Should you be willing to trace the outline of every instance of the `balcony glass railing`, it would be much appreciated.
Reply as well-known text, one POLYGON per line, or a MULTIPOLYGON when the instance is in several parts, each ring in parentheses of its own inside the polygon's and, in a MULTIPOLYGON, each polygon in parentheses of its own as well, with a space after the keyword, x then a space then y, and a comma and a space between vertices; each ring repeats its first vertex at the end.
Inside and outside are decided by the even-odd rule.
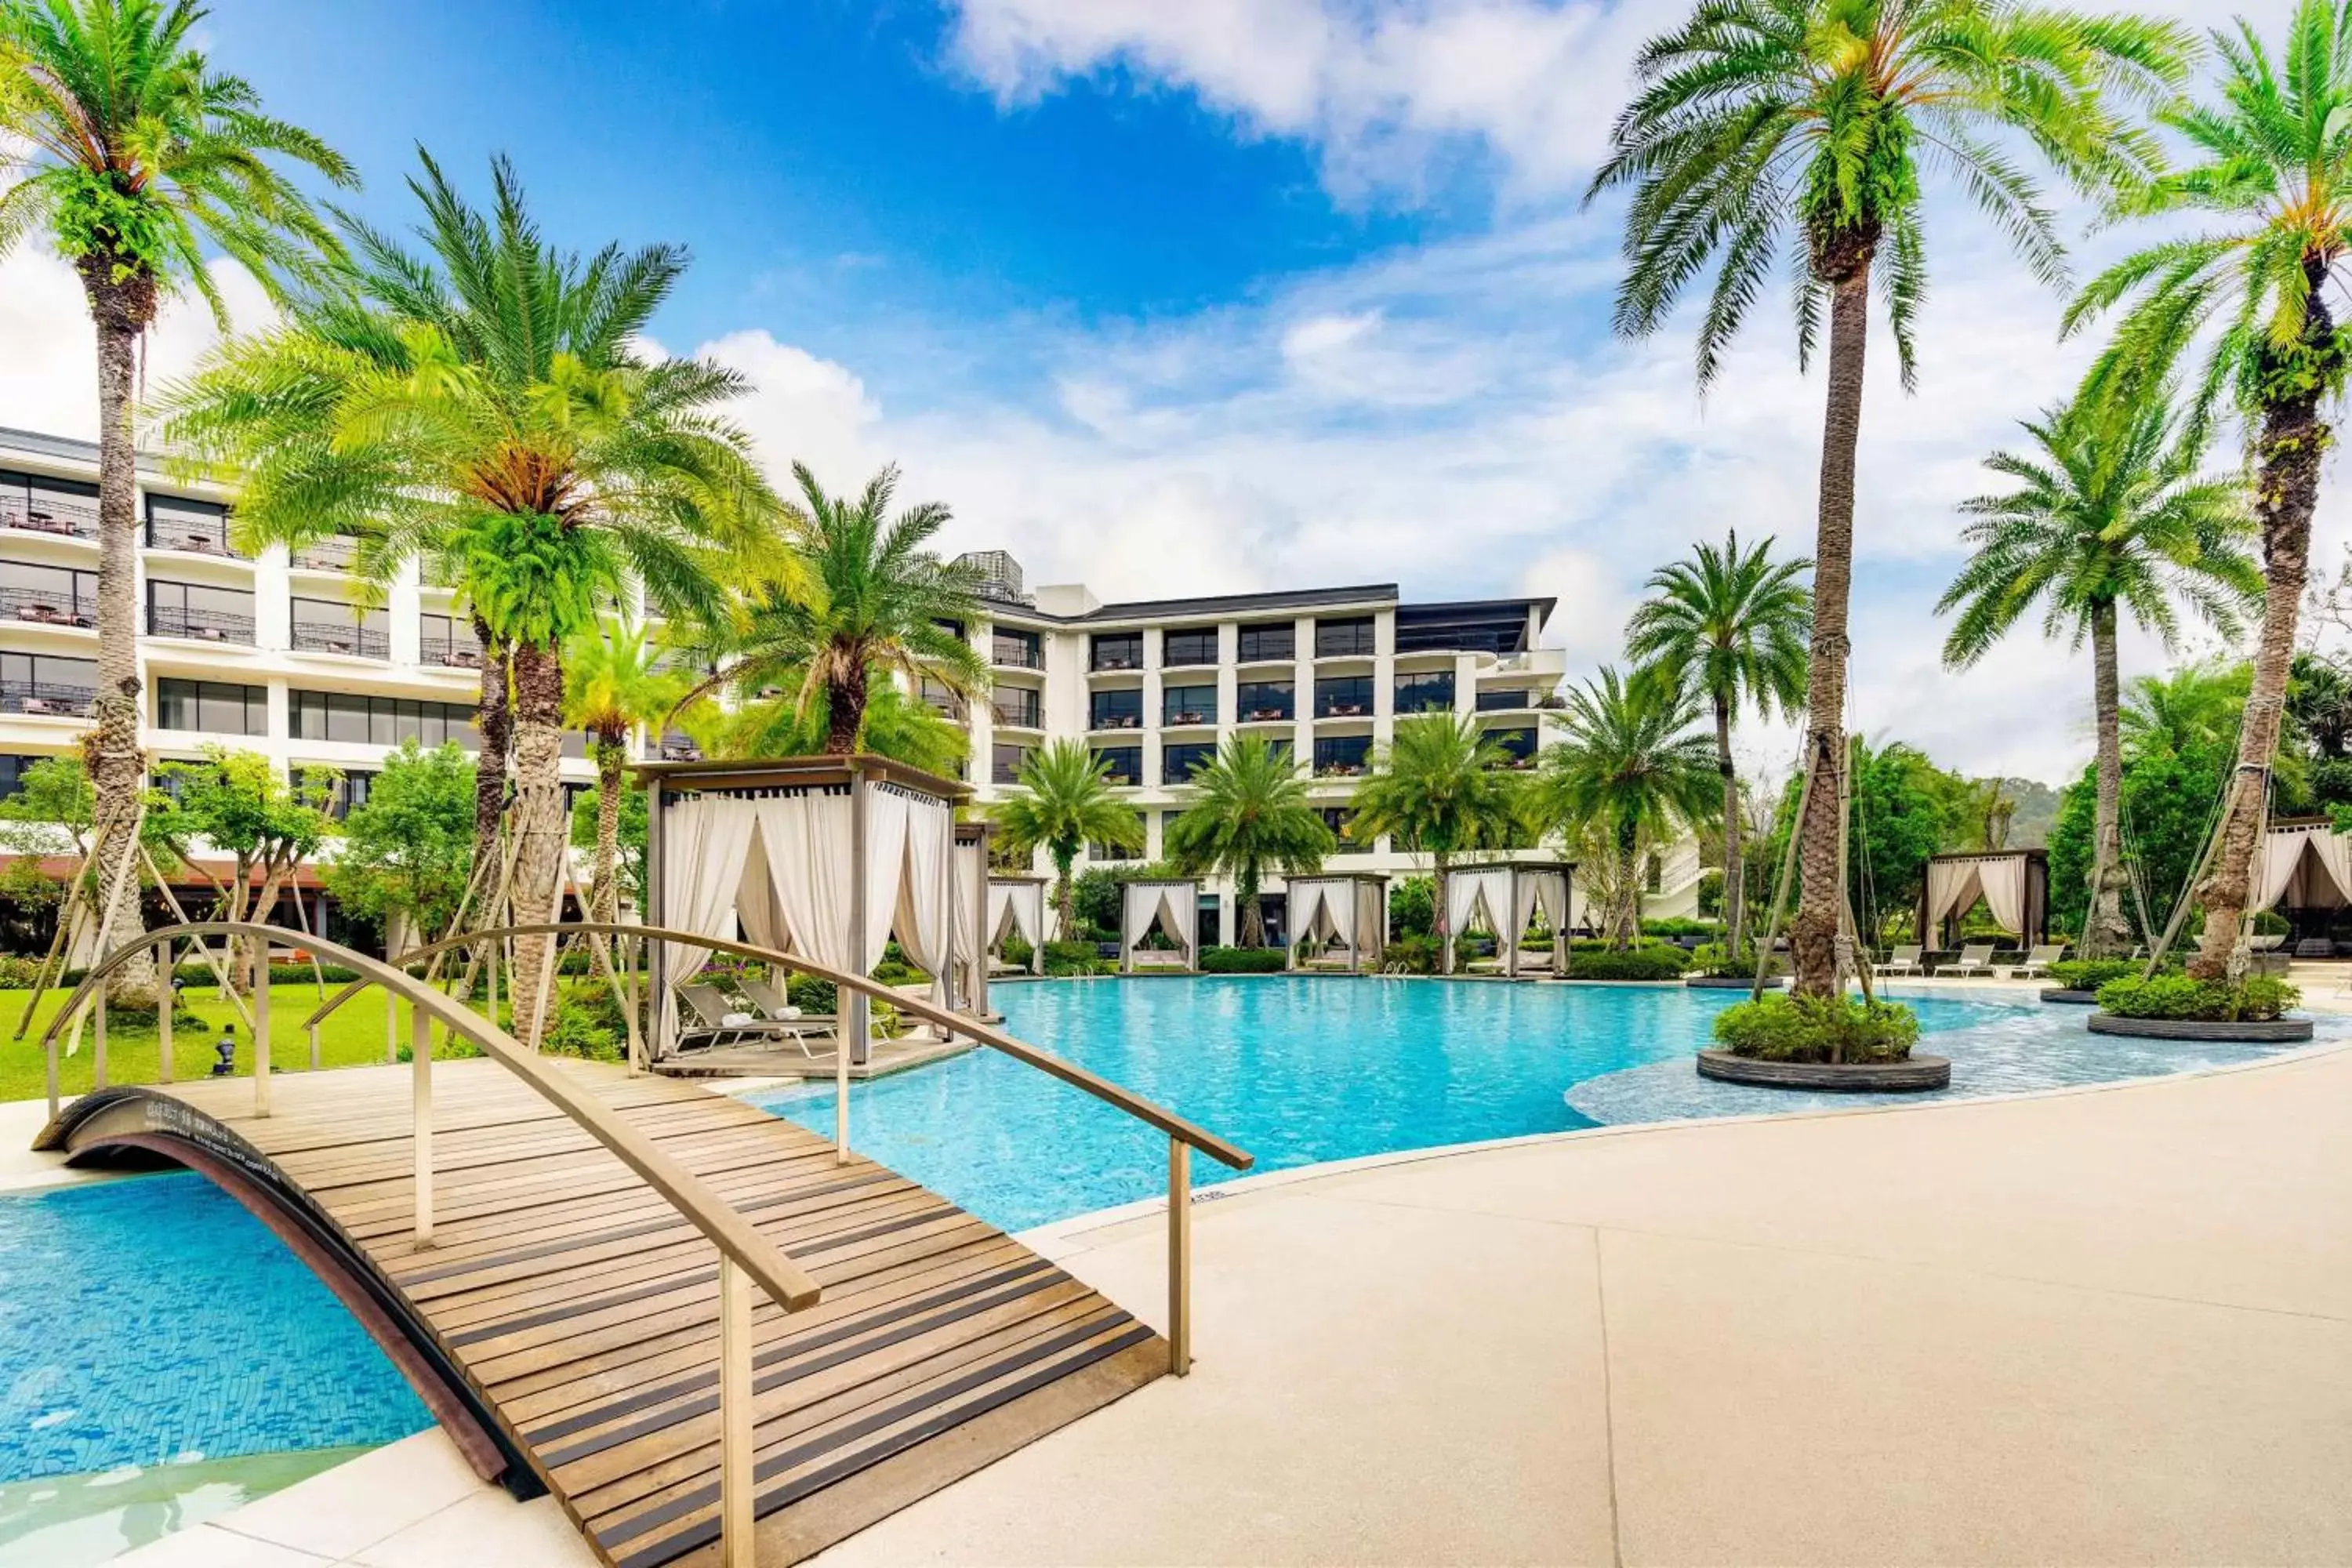
POLYGON ((253 616, 224 612, 157 605, 150 607, 149 628, 151 635, 236 643, 251 647, 255 642, 255 622, 253 616))
POLYGON ((483 665, 483 650, 475 639, 427 635, 420 638, 419 662, 424 665, 478 669, 483 665))
POLYGON ((382 629, 345 623, 295 622, 291 628, 291 646, 297 650, 339 654, 374 659, 389 659, 389 634, 382 629))
POLYGON ((1097 710, 1091 715, 1090 727, 1096 731, 1114 731, 1141 729, 1142 716, 1139 710, 1097 710))
POLYGON ((71 627, 94 628, 96 605, 92 595, 16 587, 0 587, 0 620, 71 627))
POLYGON ((1481 712, 1519 710, 1533 707, 1532 693, 1524 689, 1506 689, 1502 690, 1482 690, 1476 694, 1476 710, 1481 712))
POLYGON ((991 657, 992 665, 1001 668, 1034 669, 1042 668, 1042 651, 1037 646, 1019 642, 999 641, 992 644, 991 657))
POLYGON ((100 525, 96 502, 38 495, 0 494, 0 526, 62 537, 96 538, 100 525))
POLYGON ((94 709, 95 689, 39 682, 0 682, 0 712, 35 716, 90 717, 94 709))

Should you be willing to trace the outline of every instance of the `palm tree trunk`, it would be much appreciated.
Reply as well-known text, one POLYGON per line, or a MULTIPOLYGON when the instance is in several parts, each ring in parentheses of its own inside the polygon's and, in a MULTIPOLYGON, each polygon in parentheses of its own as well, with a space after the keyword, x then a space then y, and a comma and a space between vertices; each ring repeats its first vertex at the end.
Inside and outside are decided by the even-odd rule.
POLYGON ((1849 231, 1816 240, 1813 272, 1832 290, 1827 395, 1821 470, 1808 699, 1808 757, 1815 774, 1804 819, 1799 823, 1801 897, 1791 932, 1798 994, 1826 995, 1839 988, 1837 946, 1843 894, 1841 866, 1844 826, 1840 783, 1847 763, 1843 732, 1855 465, 1864 379, 1870 263, 1876 236, 1872 232, 1849 231))
POLYGON ((1633 945, 1639 931, 1639 908, 1641 883, 1638 864, 1640 837, 1631 822, 1621 824, 1618 833, 1620 886, 1611 942, 1613 951, 1627 951, 1633 945))
POLYGON ((508 653, 491 636, 487 623, 478 616, 473 623, 483 658, 478 689, 476 812, 474 838, 475 866, 492 868, 467 917, 469 928, 490 925, 488 903, 495 896, 500 865, 499 833, 505 804, 508 768, 512 748, 512 714, 509 695, 508 653))
POLYGON ((1234 894, 1240 910, 1236 945, 1245 948, 1255 948, 1264 945, 1265 929, 1257 868, 1245 865, 1237 871, 1234 894))
MULTIPOLYGON (((2267 589, 2252 689, 2242 724, 2237 768, 2230 787, 2219 852, 2199 895, 2205 912, 2204 932, 2188 972, 2200 979, 2220 980, 2227 975, 2251 896, 2265 797, 2279 736, 2301 602, 2306 584, 2311 529, 2322 463, 2333 433, 2320 416, 2317 389, 2265 402, 2255 501, 2263 533, 2267 589)), ((2320 289, 2326 279, 2325 265, 2306 262, 2308 306, 2301 349, 2315 357, 2329 352, 2335 327, 2320 289)))
POLYGON ((1062 941, 1068 942, 1076 940, 1074 903, 1073 868, 1075 850, 1065 851, 1057 847, 1052 851, 1057 875, 1055 900, 1062 941))
MULTIPOLYGON (((516 924, 552 922, 560 907, 562 863, 567 839, 562 822, 561 769, 563 684, 560 647, 551 643, 517 642, 512 652, 514 684, 514 744, 518 780, 516 813, 517 854, 512 895, 516 924)), ((550 937, 518 937, 511 986, 516 1037, 533 1049, 549 1019, 541 1016, 541 974, 550 937)))
POLYGON ((2095 668, 2095 711, 2096 733, 2096 795, 2095 816, 2095 849, 2090 906, 2084 926, 2082 953, 2085 958, 2128 952, 2132 931, 2123 910, 2126 878, 2120 840, 2121 761, 2119 730, 2119 685, 2116 653, 2117 608, 2111 601, 2094 606, 2091 627, 2095 668))
POLYGON ((1738 964, 1744 911, 1742 854, 1739 817, 1739 792, 1731 745, 1732 709, 1728 692, 1714 692, 1716 732, 1723 795, 1724 910, 1727 940, 1726 954, 1729 963, 1738 964))
POLYGON ((607 924, 618 922, 618 892, 617 886, 618 837, 626 750, 623 734, 608 732, 600 734, 597 747, 598 791, 595 861, 591 898, 593 921, 607 924))
POLYGON ((856 752, 867 702, 867 670, 862 659, 850 660, 839 679, 828 687, 828 729, 825 749, 827 754, 846 755, 856 752))
MULTIPOLYGON (((96 725, 90 753, 95 826, 105 831, 96 868, 96 898, 115 904, 108 925, 110 948, 143 928, 134 825, 145 783, 144 761, 139 747, 142 689, 136 662, 140 631, 137 577, 136 457, 133 418, 136 345, 155 314, 153 279, 142 268, 117 281, 115 256, 102 249, 81 258, 79 268, 96 331, 100 416, 100 517, 96 725)), ((109 994, 128 1000, 152 996, 156 982, 152 957, 144 953, 113 973, 109 994)))

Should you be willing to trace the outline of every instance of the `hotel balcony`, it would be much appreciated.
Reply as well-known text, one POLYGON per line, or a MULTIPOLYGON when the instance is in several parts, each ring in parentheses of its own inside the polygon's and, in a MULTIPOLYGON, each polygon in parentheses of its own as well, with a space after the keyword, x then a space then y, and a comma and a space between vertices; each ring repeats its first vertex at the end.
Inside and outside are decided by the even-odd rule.
POLYGON ((289 563, 296 570, 344 574, 350 572, 356 554, 356 541, 343 535, 310 541, 289 551, 289 563))
POLYGON ((236 550, 230 542, 226 516, 214 518, 178 512, 151 513, 145 529, 145 542, 148 548, 199 554, 237 561, 247 561, 251 558, 236 550))
POLYGON ((96 693, 92 688, 37 682, 0 682, 0 713, 41 717, 89 718, 92 716, 96 693))
POLYGON ((0 587, 0 620, 69 629, 94 629, 96 607, 92 595, 27 588, 0 587))
POLYGON ((296 622, 291 626, 290 641, 292 648, 299 651, 329 653, 380 660, 390 659, 389 636, 385 630, 348 623, 296 622))
POLYGON ((14 529, 54 537, 95 540, 100 528, 97 502, 66 499, 51 496, 0 493, 0 528, 14 529))
POLYGON ((990 658, 992 667, 1007 669, 1041 670, 1043 667, 1042 646, 1036 643, 1019 639, 998 637, 992 642, 990 658))
POLYGON ((1033 701, 1026 703, 994 702, 990 706, 995 727, 1043 731, 1042 704, 1033 701))
POLYGON ((484 657, 481 646, 470 637, 462 638, 436 636, 420 637, 419 661, 423 666, 473 669, 480 669, 484 657))
POLYGON ((256 640, 254 617, 225 612, 179 608, 175 606, 150 605, 147 629, 151 635, 253 646, 256 640))

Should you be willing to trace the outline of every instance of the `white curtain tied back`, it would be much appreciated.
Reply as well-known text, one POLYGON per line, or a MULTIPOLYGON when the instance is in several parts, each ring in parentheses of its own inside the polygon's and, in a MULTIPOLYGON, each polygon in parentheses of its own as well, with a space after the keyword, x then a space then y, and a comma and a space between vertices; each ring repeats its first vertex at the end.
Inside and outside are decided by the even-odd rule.
POLYGON ((2027 860, 2021 854, 1931 861, 1927 877, 1927 927, 1932 930, 1947 918, 1966 911, 1980 897, 1985 900, 1995 925, 2005 931, 2023 933, 2025 921, 2027 860))
POLYGON ((2285 899, 2295 908, 2352 906, 2352 837, 2336 833, 2330 826, 2275 829, 2266 834, 2257 909, 2270 910, 2285 899))

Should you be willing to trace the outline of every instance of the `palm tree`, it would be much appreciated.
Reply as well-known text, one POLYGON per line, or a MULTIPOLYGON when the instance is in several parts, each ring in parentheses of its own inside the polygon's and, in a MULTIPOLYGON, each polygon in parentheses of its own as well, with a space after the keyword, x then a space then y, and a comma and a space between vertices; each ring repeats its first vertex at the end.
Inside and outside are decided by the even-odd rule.
MULTIPOLYGON (((803 755, 822 750, 829 728, 828 714, 822 701, 804 709, 792 697, 754 697, 728 710, 698 703, 682 716, 684 726, 706 756, 739 759, 803 755)), ((957 777, 969 755, 969 731, 887 679, 871 687, 857 749, 938 775, 957 777)))
POLYGON ((2062 278, 2062 248, 2032 181, 1986 137, 2021 134, 2066 178, 2086 186, 2142 174, 2155 156, 2152 141, 2107 111, 2105 93, 2153 97, 2185 78, 2189 36, 2173 24, 2078 14, 1999 0, 1703 0, 1683 28, 1652 41, 1636 58, 1637 95, 1613 125, 1611 151, 1586 195, 1632 185, 1615 324, 1622 334, 1644 337, 1665 325, 1692 280, 1715 264, 1715 284, 1697 334, 1697 376, 1705 389, 1777 267, 1786 266, 1794 285, 1800 364, 1809 362, 1828 312, 1828 382, 1818 510, 1806 747, 1815 783, 1801 833, 1802 895, 1792 934, 1800 990, 1825 994, 1836 984, 1843 743, 1855 470, 1872 278, 1880 281, 1904 384, 1914 384, 1913 328, 1927 280, 1922 168, 1943 167, 2045 282, 2062 278))
POLYGON ((1450 866, 1461 853, 1509 847, 1522 834, 1520 779, 1507 770, 1510 756, 1468 716, 1437 712, 1396 721, 1392 741, 1376 752, 1353 797, 1352 836, 1361 844, 1387 835, 1401 851, 1430 855, 1434 880, 1434 932, 1442 943, 1448 929, 1446 908, 1450 866))
MULTIPOLYGON (((102 838, 97 885, 124 889, 115 921, 139 923, 137 879, 121 874, 135 849, 128 827, 143 793, 139 680, 134 406, 136 347, 167 300, 192 291, 226 325, 227 310, 203 255, 208 244, 241 266, 275 298, 341 258, 338 242, 279 163, 304 166, 343 186, 358 183, 350 164, 312 134, 263 112, 256 91, 242 79, 215 72, 192 40, 206 13, 187 0, 6 0, 0 4, 0 257, 37 231, 76 268, 96 331, 99 402, 99 675, 91 769, 102 838)), ((152 984, 143 962, 121 973, 126 991, 152 984)))
POLYGON ((985 689, 988 671, 961 628, 978 615, 982 574, 967 563, 944 561, 926 545, 951 518, 945 505, 927 501, 888 517, 898 475, 895 466, 880 470, 854 501, 828 496, 805 465, 793 465, 803 500, 799 523, 809 583, 779 584, 759 594, 740 616, 714 627, 711 651, 726 661, 708 687, 728 684, 769 687, 790 681, 803 714, 823 708, 824 752, 846 755, 860 747, 875 672, 893 672, 917 683, 927 677, 961 696, 985 689))
POLYGON ((640 726, 661 723, 677 703, 687 683, 678 672, 663 668, 663 649, 650 644, 642 628, 614 626, 574 634, 563 649, 564 722, 593 735, 598 780, 595 855, 588 903, 590 920, 612 924, 619 919, 618 849, 620 823, 630 736, 640 726))
POLYGON ((1226 873, 1234 877, 1241 947, 1255 948, 1265 942, 1259 885, 1269 866, 1285 876, 1311 875, 1336 848, 1337 839, 1307 796, 1307 788, 1289 751, 1259 737, 1229 737, 1211 761, 1192 771, 1188 801, 1166 834, 1165 855, 1185 874, 1226 873))
MULTIPOLYGON (((659 613, 717 621, 723 603, 713 563, 727 554, 776 560, 779 510, 751 458, 749 440, 719 411, 745 388, 739 374, 710 363, 649 356, 643 333, 687 264, 677 247, 605 248, 586 260, 549 245, 532 221, 512 167, 494 162, 492 211, 472 209, 421 153, 422 256, 353 219, 345 227, 357 263, 348 289, 297 300, 281 327, 224 345, 166 396, 165 433, 177 449, 236 475, 245 541, 297 543, 336 532, 357 537, 355 570, 381 583, 415 557, 456 589, 504 658, 484 683, 511 702, 516 782, 512 905, 524 924, 551 918, 566 839, 559 770, 563 726, 562 647, 617 599, 640 590, 659 613)), ((519 942, 513 997, 526 1039, 536 1039, 544 938, 519 942)))
POLYGON ((2283 71, 2248 24, 2213 35, 2221 63, 2220 102, 2173 104, 2159 118, 2200 160, 2147 183, 2118 204, 2124 213, 2163 217, 2197 214, 2202 232, 2163 240, 2120 261, 2086 286, 2064 318, 2069 331, 2129 300, 2094 381, 2121 403, 2164 381, 2182 358, 2205 344, 2189 398, 2189 432, 2201 437, 2206 420, 2226 392, 2249 438, 2267 584, 2254 672, 2217 855, 2198 893, 2206 916, 2200 949, 2188 968, 2200 978, 2219 979, 2229 972, 2251 899, 2266 785, 2280 739, 2322 463, 2335 435, 2325 410, 2340 396, 2352 366, 2324 289, 2346 285, 2344 264, 2352 248, 2352 5, 2344 0, 2298 0, 2289 24, 2283 71))
POLYGON ((1146 838, 1142 816, 1117 795, 1108 777, 1108 765, 1081 742, 1062 739, 1028 753, 1018 773, 1018 791, 989 809, 1003 847, 1008 856, 1024 858, 1042 846, 1047 850, 1056 868, 1055 899, 1062 941, 1074 940, 1076 929, 1073 896, 1073 867, 1079 850, 1089 842, 1124 849, 1141 849, 1146 838))
POLYGON ((1698 693, 1667 668, 1654 666, 1623 679, 1612 667, 1568 693, 1560 742, 1545 748, 1532 794, 1540 818, 1569 830, 1590 823, 1609 834, 1618 858, 1614 878, 1622 900, 1610 922, 1613 945, 1628 947, 1639 929, 1638 858, 1643 847, 1708 820, 1723 805, 1714 743, 1693 727, 1698 717, 1698 693))
POLYGON ((1799 577, 1812 565, 1810 561, 1772 562, 1772 538, 1744 551, 1734 531, 1720 549, 1702 542, 1690 560, 1662 567, 1645 584, 1653 595, 1636 609, 1628 625, 1626 656, 1639 663, 1661 666, 1706 697, 1713 708, 1722 800, 1726 928, 1728 952, 1738 954, 1743 934, 1744 905, 1738 780, 1730 744, 1734 719, 1748 705, 1768 719, 1776 712, 1793 717, 1801 710, 1805 690, 1811 610, 1810 592, 1799 577))
POLYGON ((2252 667, 2245 663, 2199 662, 2186 665, 2168 673, 2137 676, 2128 685, 2121 701, 2118 724, 2123 751, 2132 757, 2178 755, 2209 745, 2231 745, 2238 738, 2252 686, 2252 667))
POLYGON ((2121 610, 2171 650, 2179 637, 2178 598, 2229 638, 2238 635, 2240 608, 2261 596, 2262 572, 2243 548, 2252 531, 2242 483, 2200 473, 2202 442, 2182 438, 2166 388, 2107 417, 2082 397, 2023 425, 2038 453, 1995 453, 1985 464, 2016 487, 1962 503, 1973 553, 1939 603, 1938 612, 1959 611, 1943 650, 1947 665, 1962 669, 1979 661, 2037 602, 2043 605, 2043 636, 2091 643, 2097 757, 2092 894, 2081 946, 2086 957, 2130 952, 2134 938, 2123 904, 2128 882, 2121 845, 2122 752, 2116 641, 2121 610))

